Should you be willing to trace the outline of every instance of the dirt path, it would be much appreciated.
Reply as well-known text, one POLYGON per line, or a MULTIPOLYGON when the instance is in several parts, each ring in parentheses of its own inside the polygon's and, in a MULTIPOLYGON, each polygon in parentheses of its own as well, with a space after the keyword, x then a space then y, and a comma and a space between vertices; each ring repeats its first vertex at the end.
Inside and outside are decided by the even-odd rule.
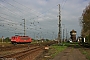
POLYGON ((51 60, 87 60, 84 55, 80 52, 78 48, 74 48, 68 47, 67 49, 59 54, 53 59, 51 60))

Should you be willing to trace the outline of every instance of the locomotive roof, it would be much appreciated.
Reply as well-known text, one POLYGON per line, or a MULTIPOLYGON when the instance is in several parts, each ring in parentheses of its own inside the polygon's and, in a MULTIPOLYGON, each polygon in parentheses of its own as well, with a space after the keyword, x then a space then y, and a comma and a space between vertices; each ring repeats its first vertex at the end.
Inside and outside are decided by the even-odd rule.
POLYGON ((11 36, 14 37, 30 37, 28 36, 24 36, 14 35, 16 36, 11 36))

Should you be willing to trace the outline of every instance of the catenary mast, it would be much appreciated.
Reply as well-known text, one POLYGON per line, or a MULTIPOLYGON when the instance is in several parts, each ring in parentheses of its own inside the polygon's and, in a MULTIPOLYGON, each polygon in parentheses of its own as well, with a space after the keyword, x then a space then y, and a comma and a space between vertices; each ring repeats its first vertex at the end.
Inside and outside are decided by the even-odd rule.
POLYGON ((24 20, 24 37, 26 33, 25 32, 25 19, 21 19, 24 20))
POLYGON ((61 13, 60 8, 60 3, 59 5, 59 24, 58 28, 59 26, 58 38, 58 44, 61 43, 61 16, 60 11, 61 13))

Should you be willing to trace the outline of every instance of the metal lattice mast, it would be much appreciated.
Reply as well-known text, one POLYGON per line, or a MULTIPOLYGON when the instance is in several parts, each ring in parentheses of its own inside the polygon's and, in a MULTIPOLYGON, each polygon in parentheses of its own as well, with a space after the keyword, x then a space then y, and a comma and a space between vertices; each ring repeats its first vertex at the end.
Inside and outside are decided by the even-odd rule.
POLYGON ((24 20, 24 37, 25 35, 25 19, 21 19, 24 20))
POLYGON ((59 27, 58 38, 58 43, 61 43, 61 16, 60 11, 61 13, 60 8, 60 3, 59 5, 59 27))

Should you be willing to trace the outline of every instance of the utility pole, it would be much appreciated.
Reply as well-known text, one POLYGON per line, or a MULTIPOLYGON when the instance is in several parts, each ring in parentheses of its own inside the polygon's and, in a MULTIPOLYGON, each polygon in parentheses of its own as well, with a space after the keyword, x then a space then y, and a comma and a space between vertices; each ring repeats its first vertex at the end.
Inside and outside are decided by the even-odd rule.
POLYGON ((4 39, 2 35, 2 42, 3 44, 3 39, 4 39))
POLYGON ((63 43, 64 41, 64 28, 63 30, 63 43))
POLYGON ((65 39, 64 40, 65 34, 64 36, 65 32, 65 24, 61 24, 64 26, 63 31, 63 43, 65 39))
POLYGON ((24 20, 24 37, 25 35, 25 19, 21 19, 24 20))
POLYGON ((66 42, 67 40, 67 28, 66 30, 66 42))
POLYGON ((61 19, 60 8, 60 3, 59 5, 59 27, 58 38, 58 44, 61 43, 61 19))

